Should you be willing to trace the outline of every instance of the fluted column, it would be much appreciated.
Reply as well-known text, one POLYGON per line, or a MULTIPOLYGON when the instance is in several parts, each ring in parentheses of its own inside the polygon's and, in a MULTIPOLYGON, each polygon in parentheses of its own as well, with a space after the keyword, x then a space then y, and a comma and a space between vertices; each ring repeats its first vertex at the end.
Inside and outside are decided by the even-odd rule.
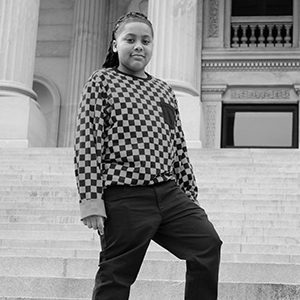
POLYGON ((71 56, 70 71, 69 73, 70 77, 68 92, 67 103, 64 104, 62 114, 64 116, 62 121, 64 125, 61 129, 63 132, 60 138, 60 145, 67 146, 72 146, 74 137, 75 123, 78 105, 81 96, 81 92, 84 84, 93 71, 100 67, 106 50, 106 32, 107 22, 105 22, 107 10, 107 0, 76 0, 75 5, 73 27, 73 36, 71 56))
POLYGON ((39 9, 39 0, 0 0, 0 78, 1 82, 5 81, 11 84, 20 86, 30 90, 32 87, 34 67, 38 23, 39 9))
POLYGON ((190 147, 200 147, 200 120, 201 112, 199 92, 200 92, 201 74, 201 50, 202 46, 201 42, 202 36, 202 1, 192 0, 165 0, 161 1, 153 0, 149 0, 148 13, 148 17, 152 22, 154 29, 154 45, 153 56, 148 68, 149 73, 165 80, 173 87, 178 99, 182 121, 190 147))
MULTIPOLYGON (((153 24, 155 35, 155 44, 152 61, 149 66, 150 73, 167 80, 179 83, 187 88, 193 89, 197 89, 197 57, 196 53, 198 37, 197 34, 197 17, 198 9, 197 0, 163 0, 165 1, 149 0, 148 16, 153 24)), ((189 92, 193 93, 196 92, 192 90, 189 92)))
POLYGON ((0 121, 0 146, 7 146, 11 147, 20 146, 39 146, 43 145, 44 132, 43 123, 43 117, 40 112, 39 107, 36 101, 36 95, 32 89, 38 24, 39 8, 40 0, 0 0, 0 121), (38 130, 32 128, 36 126, 40 128, 40 132, 33 132, 38 130))

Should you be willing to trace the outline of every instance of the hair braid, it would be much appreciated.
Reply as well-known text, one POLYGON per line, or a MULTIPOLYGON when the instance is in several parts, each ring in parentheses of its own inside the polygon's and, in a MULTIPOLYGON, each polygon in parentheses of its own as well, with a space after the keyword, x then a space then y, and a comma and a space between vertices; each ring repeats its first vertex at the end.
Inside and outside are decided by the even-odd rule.
POLYGON ((113 51, 114 31, 113 34, 113 36, 110 42, 106 57, 104 62, 102 66, 103 67, 105 68, 116 67, 119 65, 118 53, 113 51))

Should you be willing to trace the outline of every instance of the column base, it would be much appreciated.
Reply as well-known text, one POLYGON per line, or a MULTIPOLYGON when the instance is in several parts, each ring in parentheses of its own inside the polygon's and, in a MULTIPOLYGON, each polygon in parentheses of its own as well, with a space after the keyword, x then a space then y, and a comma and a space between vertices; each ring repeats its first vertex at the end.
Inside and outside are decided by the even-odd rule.
POLYGON ((46 144, 47 134, 46 121, 44 116, 40 110, 37 102, 27 96, 13 94, 9 95, 0 95, 0 147, 9 147, 13 148, 26 147, 44 147, 46 144))

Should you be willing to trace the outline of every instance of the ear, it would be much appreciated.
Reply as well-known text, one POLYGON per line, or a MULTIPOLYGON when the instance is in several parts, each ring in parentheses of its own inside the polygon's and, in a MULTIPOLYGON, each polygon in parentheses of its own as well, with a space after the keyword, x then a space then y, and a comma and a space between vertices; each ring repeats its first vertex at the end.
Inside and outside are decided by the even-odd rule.
POLYGON ((117 50, 117 44, 116 40, 113 40, 112 46, 113 52, 115 52, 116 54, 117 50))

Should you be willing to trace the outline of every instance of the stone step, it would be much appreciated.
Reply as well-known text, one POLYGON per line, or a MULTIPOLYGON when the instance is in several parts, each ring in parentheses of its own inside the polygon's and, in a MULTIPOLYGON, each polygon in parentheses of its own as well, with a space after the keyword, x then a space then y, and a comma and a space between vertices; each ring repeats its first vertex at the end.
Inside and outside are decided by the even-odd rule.
POLYGON ((42 299, 39 297, 40 298, 30 297, 1 297, 0 295, 0 300, 85 300, 90 300, 90 298, 81 298, 75 297, 77 298, 56 298, 58 297, 52 298, 45 298, 43 297, 42 299))
MULTIPOLYGON (((40 216, 20 215, 18 216, 4 216, 0 217, 0 226, 5 226, 5 228, 8 226, 15 229, 20 227, 29 225, 30 226, 38 226, 42 231, 44 226, 53 230, 57 230, 57 228, 63 228, 66 226, 77 226, 83 228, 82 222, 79 219, 79 217, 69 216, 40 216)), ((229 227, 235 228, 238 227, 247 228, 251 227, 268 228, 300 228, 300 220, 285 220, 287 219, 279 220, 253 220, 245 219, 247 220, 235 219, 223 219, 214 219, 213 222, 215 226, 219 228, 222 227, 226 228, 229 227)))
POLYGON ((0 223, 27 223, 48 224, 62 224, 60 225, 69 224, 81 224, 78 210, 74 215, 69 215, 66 211, 65 214, 59 215, 51 214, 51 210, 46 216, 46 214, 38 215, 39 214, 33 215, 27 214, 27 215, 20 213, 22 214, 14 214, 15 211, 9 210, 9 213, 5 215, 0 215, 0 223))
MULTIPOLYGON (((201 202, 201 206, 207 210, 214 209, 217 205, 224 212, 241 212, 245 211, 249 213, 263 212, 270 213, 300 213, 300 204, 296 201, 288 201, 284 204, 273 201, 268 202, 252 201, 254 202, 245 201, 229 200, 220 204, 220 200, 202 201, 201 202)), ((37 209, 47 209, 51 210, 59 206, 60 209, 67 210, 77 210, 79 206, 75 200, 67 202, 54 203, 46 201, 41 202, 35 201, 22 202, 16 201, 12 202, 8 201, 0 201, 1 205, 1 210, 14 210, 16 206, 20 209, 29 210, 36 208, 37 209)))
MULTIPOLYGON (((30 277, 45 277, 49 278, 53 277, 68 278, 93 278, 98 268, 98 259, 92 258, 64 258, 42 257, 0 257, 0 276, 15 276, 30 277)), ((300 284, 300 264, 286 264, 282 263, 278 264, 272 263, 244 263, 221 262, 220 271, 220 281, 235 282, 262 282, 275 283, 296 284, 300 284)), ((150 280, 156 279, 163 280, 178 280, 183 281, 185 278, 185 262, 180 260, 160 259, 145 259, 141 267, 138 278, 150 280)))
POLYGON ((215 208, 208 209, 207 210, 205 206, 203 206, 206 210, 208 213, 209 217, 212 221, 215 220, 221 220, 219 219, 228 220, 257 220, 259 221, 264 220, 268 220, 276 222, 277 221, 282 221, 287 219, 295 221, 299 221, 299 213, 274 213, 256 212, 255 214, 251 213, 247 213, 247 211, 241 212, 221 212, 219 211, 215 208))
MULTIPOLYGON (((245 164, 249 163, 254 164, 259 163, 267 165, 276 163, 277 164, 285 165, 290 163, 299 162, 300 153, 298 149, 293 152, 293 150, 289 149, 287 151, 281 150, 276 153, 271 150, 264 151, 259 149, 249 149, 249 151, 243 151, 243 149, 239 149, 235 151, 227 151, 224 149, 219 149, 214 153, 214 149, 202 149, 200 150, 190 150, 189 154, 192 161, 207 163, 226 163, 241 162, 245 164)), ((22 149, 19 151, 14 151, 14 149, 10 149, 10 152, 0 151, 0 162, 5 163, 9 160, 13 161, 15 164, 27 162, 31 160, 36 162, 37 161, 45 162, 46 161, 58 161, 66 164, 66 162, 72 165, 73 161, 73 153, 72 149, 49 149, 48 154, 46 149, 35 149, 36 152, 32 149, 22 149)))
MULTIPOLYGON (((198 159, 191 161, 196 172, 201 171, 206 171, 210 174, 217 174, 217 171, 222 169, 225 175, 228 172, 234 175, 242 176, 240 175, 242 174, 246 175, 248 171, 251 176, 256 172, 260 175, 267 174, 280 176, 284 174, 291 175, 296 175, 299 168, 300 163, 295 162, 285 163, 278 163, 274 162, 266 163, 244 163, 238 160, 233 162, 227 161, 214 162, 204 161, 198 159), (271 174, 271 172, 275 170, 279 172, 271 174)), ((8 174, 24 175, 29 174, 25 171, 30 171, 34 172, 32 175, 38 175, 34 173, 38 170, 45 174, 53 174, 57 173, 62 174, 67 174, 71 171, 70 175, 74 173, 74 165, 71 163, 65 163, 51 159, 52 164, 37 161, 27 162, 29 161, 19 162, 10 162, 8 157, 8 162, 1 162, 1 176, 8 172, 8 174), (18 170, 21 173, 17 173, 18 170)))
MULTIPOLYGON (((273 178, 283 177, 292 178, 297 176, 300 166, 296 165, 290 166, 275 166, 270 167, 264 166, 258 166, 254 167, 253 165, 248 167, 238 163, 235 165, 221 165, 217 166, 205 165, 199 163, 193 163, 196 177, 200 180, 203 178, 216 177, 223 176, 228 174, 233 179, 246 177, 251 178, 255 178, 255 177, 265 179, 268 177, 273 178), (204 177, 204 173, 208 177, 204 177)), ((28 165, 20 166, 21 165, 15 166, 11 164, 6 166, 1 166, 0 173, 0 177, 5 178, 6 173, 11 176, 16 175, 20 176, 29 174, 33 176, 38 176, 38 174, 43 174, 53 176, 56 174, 63 175, 67 178, 72 178, 74 175, 74 166, 57 164, 53 163, 53 165, 46 165, 32 166, 28 165)))
MULTIPOLYGON (((289 229, 293 230, 298 229, 300 225, 300 221, 294 221, 290 220, 278 222, 270 221, 248 221, 232 220, 225 222, 222 220, 216 220, 212 223, 219 229, 223 228, 225 230, 224 233, 229 229, 233 229, 232 233, 233 232, 238 232, 242 231, 246 234, 250 234, 254 231, 257 233, 270 235, 274 233, 286 233, 289 229)), ((82 222, 78 220, 78 222, 72 224, 68 223, 62 224, 64 223, 34 222, 30 222, 31 217, 28 217, 26 222, 11 220, 7 219, 6 223, 0 221, 0 231, 5 231, 3 230, 12 231, 20 230, 31 231, 82 231, 86 232, 90 230, 87 227, 83 226, 82 222)), ((292 235, 295 232, 291 231, 292 235)))
MULTIPOLYGON (((62 259, 69 258, 87 258, 96 259, 98 258, 100 249, 87 249, 83 250, 59 248, 18 248, 0 247, 0 257, 27 257, 62 258, 62 259)), ((300 264, 300 255, 294 254, 287 254, 251 253, 236 253, 228 252, 225 246, 225 249, 222 249, 222 255, 221 262, 236 262, 240 263, 244 262, 251 263, 267 263, 300 264)), ((145 259, 152 260, 156 259, 161 260, 167 260, 176 259, 173 255, 164 249, 156 251, 149 249, 146 254, 145 259)))
POLYGON ((56 197, 52 197, 42 196, 44 197, 37 196, 33 197, 25 196, 17 196, 12 195, 8 196, 0 196, 0 206, 4 208, 4 205, 14 205, 14 208, 19 207, 19 203, 21 205, 34 205, 35 207, 40 206, 40 207, 52 205, 52 207, 62 207, 59 205, 66 204, 71 204, 75 206, 75 207, 79 209, 79 202, 78 204, 79 197, 61 197, 63 196, 56 197))
MULTIPOLYGON (((211 183, 202 183, 199 187, 199 191, 203 193, 212 191, 216 192, 220 192, 224 191, 232 193, 247 193, 252 194, 253 192, 264 193, 269 193, 273 190, 273 194, 287 192, 291 193, 296 192, 300 195, 300 190, 298 182, 290 185, 268 185, 263 183, 259 184, 245 184, 237 185, 237 182, 233 187, 234 181, 230 184, 216 183, 212 181, 211 183)), ((0 192, 11 191, 9 192, 30 191, 34 191, 55 190, 60 189, 63 191, 77 191, 75 181, 71 180, 69 183, 63 182, 65 186, 60 186, 57 189, 56 186, 50 182, 47 182, 39 184, 35 184, 32 182, 28 182, 28 186, 27 184, 22 185, 22 183, 15 185, 10 186, 6 184, 0 186, 0 192)))
POLYGON ((54 202, 46 201, 37 201, 39 200, 33 201, 22 202, 20 201, 7 201, 1 200, 0 201, 2 210, 8 210, 15 209, 17 205, 18 209, 31 209, 35 208, 40 209, 52 209, 59 206, 60 209, 66 210, 68 209, 75 210, 79 209, 78 201, 75 201, 78 199, 71 199, 74 201, 62 201, 62 199, 59 203, 58 201, 54 202))
MULTIPOLYGON (((189 149, 189 154, 192 158, 194 155, 198 156, 200 152, 201 157, 208 157, 215 161, 215 160, 227 158, 228 159, 232 159, 241 158, 251 160, 256 160, 265 158, 265 160, 270 160, 270 157, 275 158, 282 159, 282 156, 284 156, 285 160, 293 159, 300 156, 298 149, 256 149, 252 148, 244 149, 209 149, 203 148, 201 149, 189 149)), ((36 147, 34 148, 1 148, 0 153, 0 157, 9 156, 14 156, 18 159, 22 159, 22 157, 27 157, 27 156, 31 158, 38 157, 42 159, 44 157, 54 156, 58 154, 63 157, 73 156, 74 152, 73 147, 65 148, 40 148, 36 147)))
MULTIPOLYGON (((219 300, 233 300, 237 299, 260 300, 278 299, 283 300, 299 299, 299 273, 300 237, 298 233, 300 222, 300 171, 300 151, 287 149, 232 149, 212 150, 202 149, 189 152, 200 188, 199 199, 223 239, 220 292, 219 300)), ((73 149, 32 149, 0 150, 0 275, 0 290, 7 297, 20 297, 37 300, 43 298, 64 300, 68 298, 78 299, 89 298, 93 283, 94 272, 97 268, 98 254, 100 247, 98 234, 84 227, 79 220, 78 198, 74 176, 73 149), (23 262, 26 273, 21 279, 11 275, 20 275, 23 262), (54 277, 50 278, 47 269, 54 277), (43 278, 37 272, 43 272, 43 278)), ((132 300, 163 299, 183 299, 183 287, 184 265, 152 242, 138 281, 133 289, 132 300)))
MULTIPOLYGON (((39 223, 62 224, 78 224, 80 221, 79 210, 71 210, 43 209, 38 209, 34 210, 30 209, 13 209, 1 210, 0 208, 0 223, 8 222, 13 223, 21 222, 24 223, 39 223)), ((259 212, 248 214, 247 211, 235 212, 220 212, 214 207, 209 207, 203 206, 208 214, 209 218, 212 222, 219 221, 235 221, 239 222, 248 221, 253 222, 257 221, 259 222, 264 221, 278 223, 288 220, 297 225, 299 220, 299 213, 271 213, 259 212)))
MULTIPOLYGON (((0 246, 2 248, 16 249, 28 248, 33 249, 33 253, 39 249, 47 251, 47 248, 50 252, 54 249, 65 249, 68 251, 83 251, 82 253, 86 252, 88 256, 88 251, 99 251, 101 247, 99 239, 92 240, 92 238, 89 240, 69 240, 71 241, 61 240, 45 239, 41 240, 31 239, 22 240, 6 239, 0 239, 0 246)), ((294 256, 300 254, 300 244, 296 243, 290 244, 266 243, 234 242, 225 242, 222 246, 222 252, 225 253, 232 254, 237 253, 262 255, 260 254, 289 255, 294 256)), ((154 243, 150 243, 150 251, 166 251, 154 243)))
MULTIPOLYGON (((54 300, 84 300, 91 299, 91 294, 94 283, 93 279, 42 278, 0 277, 0 288, 7 296, 2 300, 39 300, 43 299, 54 300)), ((219 287, 219 293, 218 300, 233 300, 237 299, 258 300, 269 300, 273 299, 279 300, 278 295, 280 295, 280 300, 297 300, 300 296, 300 289, 299 285, 291 285, 263 283, 242 283, 220 282, 219 287)), ((184 282, 178 281, 143 280, 137 280, 132 287, 129 300, 151 300, 155 299, 174 300, 182 300, 184 297, 184 282)))
MULTIPOLYGON (((65 201, 66 202, 74 202, 78 203, 79 197, 77 193, 77 189, 70 188, 65 192, 59 191, 59 189, 52 191, 47 189, 43 190, 38 190, 24 191, 22 195, 21 189, 17 192, 5 191, 0 193, 0 201, 7 202, 11 201, 14 202, 21 201, 28 202, 32 201, 41 202, 45 201, 50 202, 54 201, 61 202, 65 201)), ((229 194, 231 193, 223 194, 218 194, 213 190, 209 193, 199 193, 198 197, 199 201, 208 201, 222 199, 220 200, 233 201, 231 200, 249 202, 258 201, 263 203, 263 201, 282 201, 281 205, 285 205, 287 202, 285 201, 296 201, 296 202, 300 200, 300 193, 276 193, 276 194, 271 191, 267 194, 260 194, 256 191, 255 193, 251 193, 247 194, 243 193, 229 194)))
POLYGON ((300 220, 220 220, 222 219, 216 220, 216 218, 213 222, 216 227, 238 227, 247 228, 252 227, 267 228, 265 229, 272 228, 300 228, 300 220))
POLYGON ((73 240, 66 240, 62 239, 62 240, 45 237, 42 239, 12 239, 6 238, 0 239, 0 243, 1 247, 20 248, 35 248, 33 249, 40 248, 44 249, 46 248, 50 249, 55 248, 75 249, 79 250, 84 249, 100 249, 100 243, 99 239, 93 239, 93 236, 88 236, 82 240, 81 239, 73 240))
POLYGON ((256 191, 255 193, 243 194, 219 194, 215 193, 205 194, 200 194, 199 193, 198 198, 201 202, 203 198, 204 201, 216 200, 220 199, 221 200, 227 200, 250 201, 257 200, 261 201, 268 200, 278 200, 282 201, 289 200, 294 200, 299 201, 300 199, 300 194, 296 193, 297 194, 292 194, 288 193, 284 194, 275 194, 271 192, 268 194, 258 194, 256 191))
MULTIPOLYGON (((292 188, 298 189, 299 178, 281 179, 271 179, 271 178, 267 181, 262 177, 260 181, 256 178, 252 181, 248 178, 247 180, 238 178, 237 179, 231 178, 226 181, 219 178, 206 178, 204 182, 204 180, 198 180, 199 187, 211 188, 212 187, 225 188, 234 187, 238 184, 240 188, 250 187, 248 186, 259 188, 264 188, 268 187, 268 189, 277 188, 281 188, 285 190, 292 188)), ((42 187, 46 189, 49 187, 58 186, 76 187, 75 177, 71 178, 60 179, 54 177, 53 179, 29 180, 21 180, 1 179, 0 190, 2 190, 8 186, 15 188, 18 187, 24 187, 29 188, 38 187, 42 187)))
MULTIPOLYGON (((70 248, 71 245, 80 247, 80 243, 84 243, 93 242, 99 243, 97 233, 86 234, 86 232, 48 232, 38 232, 34 231, 30 232, 26 231, 17 232, 13 232, 2 231, 0 234, 0 242, 2 246, 13 245, 20 245, 24 247, 26 244, 43 245, 47 245, 54 242, 58 247, 62 247, 65 242, 70 243, 70 248)), ((249 244, 272 245, 281 245, 294 246, 299 244, 299 236, 261 236, 257 235, 255 236, 247 235, 230 235, 222 234, 222 230, 217 228, 224 243, 235 244, 249 244)))
MULTIPOLYGON (((66 239, 70 239, 74 236, 80 238, 83 234, 95 236, 95 232, 80 224, 71 225, 47 224, 29 224, 31 223, 23 224, 0 224, 0 238, 4 238, 9 235, 10 238, 18 239, 18 235, 22 235, 22 239, 34 237, 43 239, 46 231, 48 237, 64 235, 66 239)), ((299 227, 276 227, 266 228, 257 226, 250 226, 234 227, 214 224, 218 232, 222 236, 238 236, 249 237, 247 236, 256 237, 277 237, 279 236, 283 238, 288 237, 300 239, 299 227)))
MULTIPOLYGON (((218 167, 222 167, 239 172, 240 170, 234 168, 239 166, 249 170, 262 169, 271 169, 280 168, 283 172, 285 167, 291 168, 291 170, 296 170, 297 165, 299 168, 299 161, 296 160, 300 158, 300 156, 294 158, 286 162, 282 157, 278 160, 274 159, 271 156, 270 160, 265 161, 261 160, 252 160, 248 159, 244 160, 238 157, 234 159, 222 158, 218 160, 210 159, 207 157, 201 157, 202 154, 200 149, 198 156, 194 157, 189 157, 194 167, 197 167, 210 169, 207 167, 211 166, 214 171, 218 167)), ((285 171, 289 172, 289 170, 285 170, 285 171)))
POLYGON ((6 188, 8 186, 12 188, 19 187, 31 187, 29 188, 36 187, 46 189, 59 186, 60 187, 65 187, 63 186, 75 188, 76 186, 75 180, 64 180, 64 181, 57 179, 49 180, 31 181, 33 180, 15 181, 7 180, 3 179, 5 180, 1 180, 0 189, 0 191, 6 188))
POLYGON ((286 245, 286 244, 290 245, 294 245, 299 244, 299 235, 297 236, 272 236, 274 237, 266 236, 254 236, 226 235, 222 235, 220 234, 221 239, 226 243, 257 244, 271 244, 286 245))
POLYGON ((3 188, 1 192, 0 193, 2 199, 8 197, 6 196, 10 196, 15 195, 16 198, 24 196, 25 197, 33 197, 31 198, 38 197, 44 198, 47 197, 51 198, 58 197, 64 197, 68 198, 72 197, 76 200, 78 198, 78 194, 76 189, 73 187, 56 187, 48 188, 46 189, 42 187, 40 189, 39 187, 33 188, 23 188, 23 189, 20 187, 16 188, 12 188, 8 187, 7 188, 3 188))
MULTIPOLYGON (((224 213, 229 212, 244 212, 250 214, 260 212, 258 213, 265 212, 266 214, 281 213, 289 213, 300 214, 300 206, 293 205, 289 206, 278 206, 272 205, 274 206, 268 205, 269 206, 263 205, 252 205, 239 203, 241 204, 234 206, 227 206, 226 204, 222 205, 219 205, 219 208, 223 210, 224 213)), ((202 206, 208 210, 213 209, 214 209, 216 205, 212 204, 208 204, 208 203, 202 206)))
POLYGON ((84 241, 95 240, 99 238, 98 233, 94 231, 87 232, 88 229, 84 230, 74 231, 63 231, 59 230, 55 231, 36 231, 20 230, 16 231, 12 230, 0 230, 0 239, 22 240, 42 240, 46 239, 52 240, 64 240, 68 241, 72 240, 74 241, 79 240, 84 241), (46 234, 46 238, 45 237, 46 234))
POLYGON ((254 194, 259 196, 260 195, 265 194, 269 195, 270 194, 287 194, 300 195, 300 191, 298 187, 290 188, 270 188, 264 187, 258 188, 260 189, 251 186, 249 187, 220 187, 217 186, 213 187, 199 187, 199 194, 200 196, 204 194, 223 194, 225 193, 233 195, 247 194, 247 195, 251 194, 252 195, 254 194))
POLYGON ((69 192, 73 192, 73 193, 77 192, 76 187, 75 185, 71 184, 68 186, 62 186, 56 187, 56 186, 32 185, 33 184, 26 186, 27 185, 21 186, 23 185, 11 186, 0 186, 0 193, 5 192, 15 193, 22 192, 23 190, 24 193, 29 192, 36 192, 34 193, 42 192, 59 191, 59 192, 68 194, 69 192))
MULTIPOLYGON (((231 203, 228 201, 237 202, 250 203, 250 204, 255 202, 259 204, 261 203, 264 204, 269 202, 281 204, 282 205, 299 203, 300 199, 300 194, 261 194, 263 195, 255 194, 222 194, 213 193, 209 194, 199 194, 198 198, 201 203, 210 203, 213 201, 217 201, 222 203, 221 200, 227 201, 225 203, 231 203)), ((24 194, 22 195, 20 191, 18 194, 9 192, 1 193, 0 196, 0 202, 4 203, 5 202, 15 203, 22 202, 32 202, 37 203, 41 202, 52 203, 78 203, 79 198, 76 191, 74 189, 74 193, 69 193, 65 195, 64 194, 53 196, 54 193, 50 193, 46 191, 42 192, 35 192, 24 194)))
MULTIPOLYGON (((262 188, 257 189, 253 188, 231 188, 225 187, 221 188, 217 187, 210 187, 212 188, 202 187, 199 188, 199 199, 207 197, 229 198, 236 199, 237 197, 254 198, 258 199, 262 198, 275 199, 281 198, 284 199, 290 197, 292 197, 296 199, 300 198, 300 191, 298 188, 288 189, 272 188, 274 189, 262 188)), ((27 197, 47 197, 51 198, 58 197, 64 197, 68 198, 73 197, 76 199, 78 198, 77 189, 72 186, 52 186, 45 188, 44 186, 28 187, 23 187, 17 186, 13 187, 8 186, 0 188, 0 194, 2 199, 13 195, 17 198, 22 196, 27 197)))
MULTIPOLYGON (((210 193, 212 194, 199 194, 198 198, 201 202, 206 201, 210 202, 215 201, 219 201, 218 199, 226 200, 226 203, 234 203, 241 202, 250 204, 255 203, 259 204, 272 203, 284 205, 289 204, 294 204, 299 203, 300 198, 300 194, 269 194, 260 195, 256 194, 243 194, 229 195, 231 194, 223 195, 216 194, 210 193)), ((21 195, 21 193, 18 195, 14 193, 5 192, 0 194, 0 202, 12 202, 10 203, 24 202, 28 203, 29 202, 46 202, 50 203, 55 202, 67 202, 78 203, 79 196, 74 197, 74 194, 56 196, 50 195, 44 190, 44 195, 40 195, 41 193, 40 191, 35 193, 21 195)), ((76 193, 75 189, 73 192, 76 193)))

